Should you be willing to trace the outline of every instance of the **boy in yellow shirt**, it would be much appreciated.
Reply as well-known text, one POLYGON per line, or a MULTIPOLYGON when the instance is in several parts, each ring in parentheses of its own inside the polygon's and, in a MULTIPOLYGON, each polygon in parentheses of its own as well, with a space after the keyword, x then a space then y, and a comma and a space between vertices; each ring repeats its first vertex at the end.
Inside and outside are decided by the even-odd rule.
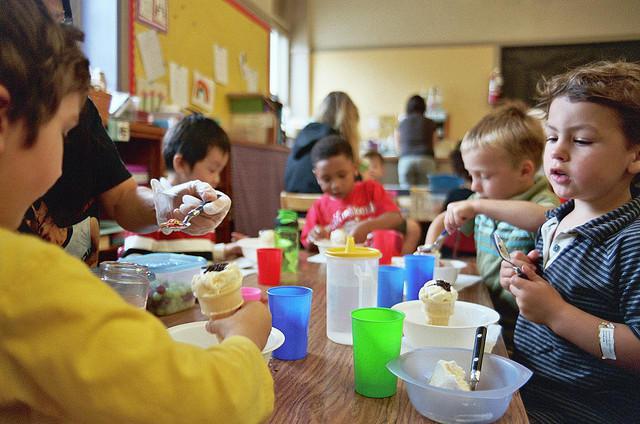
POLYGON ((87 422, 98 423, 257 422, 264 421, 272 411, 274 398, 272 377, 259 351, 266 343, 271 324, 269 314, 260 302, 250 302, 230 318, 209 323, 207 328, 225 340, 220 345, 206 350, 173 342, 160 322, 152 316, 127 304, 107 286, 95 278, 82 263, 54 245, 15 232, 27 208, 53 184, 61 174, 63 135, 76 125, 89 85, 88 63, 75 44, 77 34, 54 23, 40 1, 0 0, 0 294, 0 422, 87 422))

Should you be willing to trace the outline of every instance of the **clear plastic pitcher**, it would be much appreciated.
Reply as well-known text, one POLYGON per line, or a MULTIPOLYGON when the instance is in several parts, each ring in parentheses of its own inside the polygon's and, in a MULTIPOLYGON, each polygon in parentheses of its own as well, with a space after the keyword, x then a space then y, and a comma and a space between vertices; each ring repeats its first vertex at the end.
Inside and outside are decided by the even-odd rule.
POLYGON ((346 247, 330 248, 325 253, 327 266, 326 270, 327 310, 327 337, 336 343, 352 345, 351 312, 356 309, 366 307, 375 307, 377 302, 378 261, 382 254, 376 249, 364 247, 356 247, 352 237, 348 237, 346 247))

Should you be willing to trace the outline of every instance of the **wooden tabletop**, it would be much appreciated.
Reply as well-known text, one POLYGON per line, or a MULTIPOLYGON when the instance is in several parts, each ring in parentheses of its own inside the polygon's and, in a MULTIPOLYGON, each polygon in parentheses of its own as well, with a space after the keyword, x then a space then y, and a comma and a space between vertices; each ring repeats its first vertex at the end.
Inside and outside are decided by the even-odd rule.
MULTIPOLYGON (((276 423, 404 423, 433 422, 419 414, 411 404, 403 383, 399 380, 397 394, 389 398, 379 399, 367 398, 357 394, 354 390, 352 347, 334 343, 326 337, 326 311, 325 266, 306 262, 306 255, 302 253, 297 284, 313 288, 313 294, 309 336, 308 357, 297 361, 284 361, 272 359, 270 364, 275 382, 275 408, 269 422, 276 423)), ((520 395, 516 393, 500 423, 529 423, 520 395)), ((477 284, 461 291, 459 295, 460 300, 492 306, 485 285, 477 284)), ((205 320, 197 307, 161 318, 162 322, 168 327, 182 323, 205 320)), ((262 288, 264 297, 269 287, 257 285, 257 276, 253 274, 244 278, 243 285, 262 288)), ((500 338, 493 352, 507 357, 504 344, 500 338)))

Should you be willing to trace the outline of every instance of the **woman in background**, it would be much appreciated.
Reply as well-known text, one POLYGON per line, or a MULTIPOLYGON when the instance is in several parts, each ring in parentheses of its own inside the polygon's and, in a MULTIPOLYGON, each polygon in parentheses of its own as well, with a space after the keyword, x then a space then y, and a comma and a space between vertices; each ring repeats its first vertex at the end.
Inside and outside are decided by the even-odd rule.
POLYGON ((323 193, 313 174, 310 154, 311 150, 318 140, 329 135, 340 135, 349 142, 354 153, 355 162, 359 163, 359 134, 358 130, 359 118, 359 111, 349 96, 343 92, 336 91, 328 94, 321 104, 313 122, 304 127, 296 138, 294 145, 287 161, 285 172, 285 191, 301 193, 323 193))
POLYGON ((406 118, 402 120, 396 131, 396 146, 401 155, 398 164, 398 175, 400 185, 408 186, 415 185, 426 185, 428 181, 427 174, 435 172, 436 166, 434 155, 434 145, 436 134, 436 124, 431 120, 425 117, 426 105, 424 98, 418 95, 414 95, 408 100, 406 108, 406 118))

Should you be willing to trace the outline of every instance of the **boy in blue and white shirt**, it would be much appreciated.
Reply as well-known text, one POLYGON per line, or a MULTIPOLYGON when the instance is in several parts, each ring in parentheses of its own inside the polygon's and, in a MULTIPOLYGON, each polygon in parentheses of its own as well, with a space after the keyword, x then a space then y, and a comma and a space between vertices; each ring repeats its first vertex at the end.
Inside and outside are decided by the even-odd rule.
MULTIPOLYGON (((514 295, 520 310, 515 332, 515 359, 534 371, 534 378, 521 390, 527 411, 534 422, 638 422, 640 418, 640 393, 635 384, 640 376, 640 268, 638 261, 640 250, 640 197, 633 197, 630 188, 636 182, 640 173, 640 64, 601 62, 579 68, 545 81, 540 91, 542 105, 548 116, 545 126, 547 139, 544 156, 544 170, 556 194, 570 201, 546 213, 547 219, 537 237, 536 250, 527 254, 517 252, 511 256, 523 268, 527 278, 518 277, 511 266, 503 262, 500 274, 500 284, 514 295)), ((533 214, 539 220, 539 209, 533 214)))

